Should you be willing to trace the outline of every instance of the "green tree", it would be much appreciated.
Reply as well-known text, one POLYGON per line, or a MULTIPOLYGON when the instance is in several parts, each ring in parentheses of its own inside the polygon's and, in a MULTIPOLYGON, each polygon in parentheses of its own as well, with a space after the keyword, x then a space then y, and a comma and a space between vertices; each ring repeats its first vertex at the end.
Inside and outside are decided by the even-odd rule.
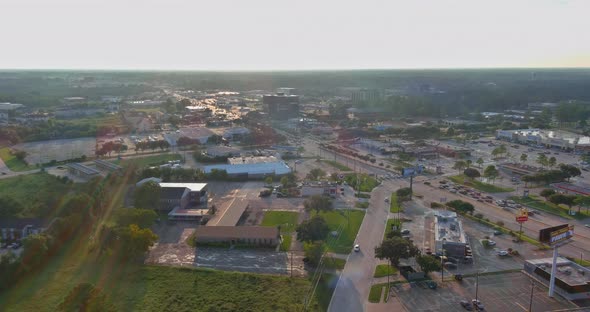
POLYGON ((22 211, 23 211, 24 207, 17 201, 11 197, 0 197, 0 217, 11 217, 16 215, 22 211))
POLYGON ((520 157, 520 161, 523 163, 525 163, 527 161, 528 157, 528 155, 524 153, 522 153, 520 157))
POLYGON ((580 209, 582 206, 586 208, 586 213, 588 213, 590 206, 590 196, 577 196, 575 202, 576 205, 578 205, 578 214, 580 211, 580 209))
POLYGON ((317 266, 319 263, 323 255, 325 250, 325 246, 323 241, 313 241, 315 242, 305 243, 304 246, 304 252, 305 256, 308 260, 308 264, 312 265, 313 266, 317 266))
POLYGON ((319 195, 314 195, 304 201, 304 207, 306 211, 310 211, 315 210, 317 215, 318 214, 322 211, 329 211, 333 209, 333 204, 331 199, 325 196, 319 195))
POLYGON ((477 178, 481 176, 480 172, 476 169, 472 168, 468 168, 463 171, 464 175, 468 177, 473 180, 473 179, 477 178))
POLYGON ((62 312, 69 312, 73 311, 84 312, 113 312, 117 310, 114 307, 102 290, 89 283, 81 283, 74 287, 57 307, 57 311, 62 312))
POLYGON ((556 194, 555 190, 551 189, 544 189, 540 192, 540 196, 544 197, 546 200, 553 195, 556 194))
POLYGON ((25 161, 26 156, 28 155, 27 152, 20 150, 15 150, 13 153, 16 158, 21 161, 25 161))
POLYGON ((449 127, 446 132, 446 135, 449 137, 451 137, 455 135, 455 129, 453 127, 449 127))
POLYGON ((571 177, 576 177, 581 175, 581 173, 580 169, 575 166, 571 165, 563 164, 561 164, 559 165, 560 171, 564 173, 568 181, 569 181, 571 177))
POLYGON ((457 160, 452 168, 453 169, 460 171, 464 170, 467 166, 466 162, 462 160, 459 160, 458 162, 457 160))
POLYGON ((157 209, 160 205, 161 189, 159 185, 153 181, 149 181, 140 186, 136 188, 133 195, 134 197, 134 205, 136 208, 151 209, 157 209))
POLYGON ((428 275, 428 273, 441 270, 441 265, 440 261, 433 257, 429 255, 420 255, 416 256, 416 258, 417 263, 425 274, 428 275))
POLYGON ((273 177, 271 176, 267 176, 264 181, 265 184, 268 185, 272 185, 273 181, 273 177))
POLYGON ((21 262, 25 265, 30 269, 36 267, 42 263, 46 259, 49 249, 51 241, 49 237, 45 234, 34 234, 30 235, 23 239, 23 252, 21 256, 21 262))
POLYGON ((328 225, 324 219, 320 215, 315 215, 310 219, 303 222, 297 226, 296 230, 297 234, 297 238, 299 241, 310 242, 321 240, 324 240, 330 231, 328 225))
POLYGON ((453 200, 449 202, 448 201, 447 206, 448 206, 455 209, 456 210, 463 213, 468 213, 473 214, 474 210, 474 206, 470 203, 460 200, 453 200))
POLYGON ((496 158, 507 153, 507 149, 505 145, 503 144, 497 147, 492 150, 492 157, 493 155, 495 159, 496 158))
POLYGON ((571 213, 571 207, 575 204, 576 198, 576 196, 574 195, 558 194, 554 194, 549 197, 549 201, 554 204, 558 205, 562 204, 567 205, 569 209, 569 213, 571 213))
POLYGON ((316 181, 326 176, 326 172, 319 168, 315 168, 311 170, 310 171, 306 177, 308 179, 316 181))
POLYGON ((223 141, 223 137, 220 135, 214 135, 216 134, 212 135, 207 139, 207 144, 219 144, 223 141))
POLYGON ((539 154, 537 158, 536 162, 542 166, 543 168, 548 165, 548 160, 546 155, 544 154, 539 154))
POLYGON ((128 226, 132 224, 135 224, 142 228, 146 228, 150 227, 154 223, 157 218, 157 215, 154 210, 149 209, 131 208, 118 208, 113 211, 113 218, 115 222, 118 226, 128 226))
POLYGON ((473 162, 471 161, 473 160, 468 159, 466 161, 465 159, 465 164, 466 168, 470 168, 473 162))
POLYGON ((401 188, 396 191, 396 195, 399 202, 402 202, 410 200, 412 193, 412 189, 411 189, 408 187, 403 187, 405 188, 401 188))
POLYGON ((124 258, 135 258, 141 256, 147 252, 152 245, 157 241, 158 237, 157 235, 153 233, 151 229, 146 228, 142 229, 134 223, 126 227, 119 227, 115 229, 116 236, 115 243, 115 247, 124 258))
POLYGON ((483 167, 484 161, 481 157, 477 159, 476 162, 481 169, 482 165, 483 167))
POLYGON ((499 176, 499 173, 497 169, 492 165, 490 165, 486 167, 484 171, 484 177, 493 181, 499 176))
POLYGON ((381 259, 385 259, 389 260, 391 265, 397 267, 399 266, 399 262, 401 258, 410 258, 415 256, 419 254, 419 249, 408 240, 400 237, 394 237, 392 238, 388 238, 382 241, 381 245, 375 247, 375 257, 381 259))
POLYGON ((551 168, 553 168, 556 164, 557 161, 555 157, 552 157, 548 159, 547 165, 551 168))

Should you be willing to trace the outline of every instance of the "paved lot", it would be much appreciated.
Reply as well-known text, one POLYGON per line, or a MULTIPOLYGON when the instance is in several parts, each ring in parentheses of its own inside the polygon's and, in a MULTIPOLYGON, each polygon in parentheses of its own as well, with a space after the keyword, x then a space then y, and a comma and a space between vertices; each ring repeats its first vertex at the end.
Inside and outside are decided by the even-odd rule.
POLYGON ((197 222, 174 222, 163 222, 154 226, 154 231, 159 237, 159 241, 150 249, 146 262, 154 264, 175 265, 173 266, 186 265, 192 265, 195 260, 195 255, 194 248, 186 244, 186 240, 194 231, 197 226, 197 222))
POLYGON ((274 274, 288 274, 289 270, 288 266, 290 262, 289 255, 285 252, 280 252, 264 249, 260 250, 254 249, 236 249, 214 248, 199 247, 196 251, 196 261, 195 266, 200 267, 212 268, 221 270, 250 272, 274 274))
MULTIPOLYGON (((459 300, 470 300, 475 298, 476 277, 464 278, 462 283, 454 282, 447 282, 435 290, 421 287, 417 284, 403 284, 394 286, 394 292, 400 299, 408 311, 463 311, 459 304, 459 300)), ((499 275, 479 276, 479 282, 478 299, 484 304, 486 311, 517 312, 528 311, 531 288, 531 281, 528 276, 518 272, 499 275)), ((573 306, 561 297, 551 298, 547 297, 547 288, 541 285, 536 285, 532 311, 550 311, 554 310, 572 308, 573 306)))
POLYGON ((26 151, 28 155, 25 160, 30 164, 36 164, 41 162, 45 163, 54 160, 60 161, 78 157, 85 155, 89 157, 94 156, 95 152, 96 139, 92 137, 87 138, 65 139, 33 142, 23 143, 13 146, 13 148, 26 151))

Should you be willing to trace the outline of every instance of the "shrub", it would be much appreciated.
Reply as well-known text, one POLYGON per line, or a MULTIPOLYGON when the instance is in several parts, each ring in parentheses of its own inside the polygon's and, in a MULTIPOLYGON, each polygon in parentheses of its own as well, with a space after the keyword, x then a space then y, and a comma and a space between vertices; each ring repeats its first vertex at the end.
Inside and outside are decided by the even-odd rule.
POLYGON ((438 208, 442 208, 444 205, 440 203, 436 202, 431 202, 430 207, 434 209, 438 208))
POLYGON ((483 214, 481 213, 476 213, 475 212, 474 217, 479 219, 483 218, 483 214))
POLYGON ((503 226, 505 225, 503 221, 500 220, 496 222, 497 225, 501 227, 505 227, 503 226))

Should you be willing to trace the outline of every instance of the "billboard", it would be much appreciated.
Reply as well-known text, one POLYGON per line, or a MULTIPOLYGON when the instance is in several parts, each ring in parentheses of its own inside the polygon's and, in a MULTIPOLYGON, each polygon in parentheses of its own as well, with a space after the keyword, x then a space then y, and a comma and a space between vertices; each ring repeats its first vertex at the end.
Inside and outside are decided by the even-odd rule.
POLYGON ((424 167, 423 165, 419 165, 415 167, 403 168, 401 171, 401 173, 403 177, 407 177, 422 173, 424 169, 424 167))
POLYGON ((567 224, 563 224, 561 225, 547 228, 540 230, 539 235, 539 241, 546 244, 553 245, 564 241, 573 237, 574 231, 574 226, 567 224))
POLYGON ((516 215, 516 222, 521 223, 528 221, 528 212, 525 207, 524 209, 520 209, 518 213, 516 215))

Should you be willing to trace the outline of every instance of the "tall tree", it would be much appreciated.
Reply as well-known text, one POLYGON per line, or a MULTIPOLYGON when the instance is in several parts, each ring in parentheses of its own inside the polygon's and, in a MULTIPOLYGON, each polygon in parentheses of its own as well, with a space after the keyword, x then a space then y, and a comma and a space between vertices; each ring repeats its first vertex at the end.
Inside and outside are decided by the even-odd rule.
POLYGON ((160 205, 161 189, 159 185, 153 181, 149 181, 135 189, 134 194, 134 205, 136 208, 151 209, 157 209, 160 205))
POLYGON ((466 162, 462 160, 459 160, 458 162, 457 160, 452 168, 456 170, 460 171, 464 170, 467 166, 466 162))
POLYGON ((477 159, 476 162, 481 169, 482 165, 483 167, 484 161, 481 157, 477 159))
POLYGON ((497 169, 492 165, 490 165, 486 167, 484 171, 484 177, 493 181, 498 177, 499 173, 497 169))
POLYGON ((472 168, 468 168, 464 170, 464 175, 470 178, 470 179, 474 179, 479 177, 481 176, 479 171, 476 169, 472 168))
POLYGON ((308 220, 304 221, 296 227, 297 239, 300 241, 311 242, 325 239, 329 232, 330 231, 328 225, 322 216, 317 215, 308 220))
POLYGON ((315 210, 318 215, 320 211, 328 211, 333 209, 333 204, 330 198, 320 195, 314 195, 304 201, 304 207, 306 211, 308 211, 315 210))
POLYGON ((391 238, 388 238, 382 241, 381 245, 375 247, 375 257, 381 259, 389 259, 391 266, 399 267, 399 263, 400 259, 405 258, 410 258, 415 256, 419 254, 419 250, 413 243, 406 239, 399 237, 395 237, 391 238))
POLYGON ((528 157, 528 155, 524 153, 522 153, 520 157, 520 161, 523 163, 525 163, 527 161, 528 157))
POLYGON ((546 155, 544 154, 539 154, 537 158, 536 162, 540 164, 543 168, 548 165, 548 160, 546 155))
POLYGON ((553 156, 549 158, 547 164, 550 168, 553 168, 556 164, 557 161, 555 157, 553 157, 553 156))
POLYGON ((569 210, 569 213, 571 213, 571 207, 575 204, 576 198, 576 196, 572 195, 560 194, 554 194, 549 197, 549 201, 557 205, 563 204, 568 206, 569 210))
POLYGON ((420 267, 423 272, 427 275, 428 273, 441 270, 441 263, 435 258, 429 255, 419 255, 416 257, 416 261, 420 267))

